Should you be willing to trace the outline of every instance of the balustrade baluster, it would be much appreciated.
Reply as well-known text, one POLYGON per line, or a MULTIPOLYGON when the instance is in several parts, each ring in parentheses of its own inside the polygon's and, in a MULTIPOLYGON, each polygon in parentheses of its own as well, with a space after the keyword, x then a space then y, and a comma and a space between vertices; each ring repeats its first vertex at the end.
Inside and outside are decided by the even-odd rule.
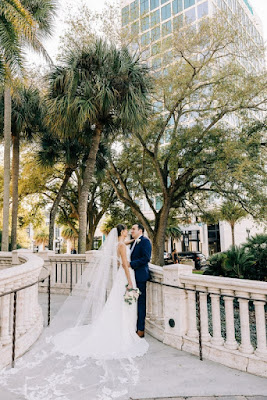
MULTIPOLYGON (((196 318, 196 298, 195 291, 187 290, 187 310, 188 328, 187 333, 186 335, 193 338, 198 337, 197 323, 196 318)), ((189 289, 195 289, 195 286, 191 285, 187 285, 188 290, 189 289)))
POLYGON ((209 292, 214 293, 210 295, 211 299, 212 319, 213 334, 211 339, 211 343, 216 346, 220 346, 223 345, 224 341, 221 334, 221 323, 220 302, 220 291, 217 289, 213 288, 209 288, 209 292))
MULTIPOLYGON (((9 344, 11 342, 10 327, 10 295, 6 295, 2 297, 1 308, 1 333, 0 331, 1 336, 1 340, 3 345, 9 344)), ((12 290, 12 286, 5 286, 4 288, 4 292, 8 292, 8 291, 12 290)))
POLYGON ((238 348, 238 344, 235 337, 234 315, 234 303, 233 305, 234 298, 232 297, 228 297, 227 295, 233 296, 234 295, 234 291, 230 290, 224 290, 223 293, 225 296, 223 297, 224 301, 225 309, 226 334, 226 340, 224 346, 229 349, 233 349, 234 350, 238 348))
MULTIPOLYGON (((242 353, 251 354, 252 354, 254 350, 252 344, 251 346, 250 333, 249 311, 248 305, 249 301, 249 300, 243 298, 239 298, 238 300, 239 304, 240 322, 241 336, 241 346, 240 344, 239 349, 242 353)), ((243 297, 248 298, 249 296, 250 295, 246 292, 238 292, 236 293, 237 297, 243 297)))
POLYGON ((253 298, 258 299, 253 302, 255 309, 256 325, 257 343, 257 347, 255 351, 255 355, 259 357, 264 357, 264 359, 267 355, 266 340, 266 324, 265 307, 264 309, 266 297, 265 295, 255 295, 254 293, 253 298))
MULTIPOLYGON (((200 293, 202 292, 199 293, 200 297, 200 305, 201 325, 201 334, 202 340, 203 342, 207 342, 210 341, 211 337, 211 336, 209 332, 208 315, 207 302, 207 293, 200 293)), ((197 290, 202 290, 203 292, 203 287, 197 287, 197 290)))

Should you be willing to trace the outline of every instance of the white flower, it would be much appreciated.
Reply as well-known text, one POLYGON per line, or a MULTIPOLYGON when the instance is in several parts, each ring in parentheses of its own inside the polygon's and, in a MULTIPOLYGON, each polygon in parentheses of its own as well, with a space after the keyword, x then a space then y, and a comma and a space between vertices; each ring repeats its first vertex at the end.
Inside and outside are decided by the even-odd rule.
POLYGON ((141 240, 142 239, 137 239, 136 242, 136 244, 139 244, 141 240))

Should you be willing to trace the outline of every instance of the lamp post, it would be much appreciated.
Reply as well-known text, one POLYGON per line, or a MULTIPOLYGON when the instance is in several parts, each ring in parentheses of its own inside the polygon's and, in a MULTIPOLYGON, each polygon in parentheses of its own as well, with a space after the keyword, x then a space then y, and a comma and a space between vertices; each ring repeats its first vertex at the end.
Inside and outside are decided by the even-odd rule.
POLYGON ((250 229, 248 228, 246 228, 247 238, 248 240, 250 237, 250 229))

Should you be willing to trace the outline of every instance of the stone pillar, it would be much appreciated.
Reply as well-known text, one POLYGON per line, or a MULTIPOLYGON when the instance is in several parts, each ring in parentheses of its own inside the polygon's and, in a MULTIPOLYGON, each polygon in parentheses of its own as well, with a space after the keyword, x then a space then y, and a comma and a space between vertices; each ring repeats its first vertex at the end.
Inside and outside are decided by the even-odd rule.
POLYGON ((265 309, 264 309, 266 297, 265 295, 254 294, 253 297, 258 300, 256 300, 253 302, 255 309, 256 324, 257 342, 257 348, 255 351, 255 355, 266 358, 267 354, 266 341, 266 324, 265 309))
POLYGON ((158 286, 158 318, 157 318, 159 322, 163 322, 164 320, 164 314, 163 297, 163 288, 161 284, 156 285, 158 286))
POLYGON ((187 285, 187 288, 193 290, 187 290, 187 311, 188 329, 186 335, 189 337, 193 338, 198 337, 199 334, 197 329, 196 314, 196 293, 197 292, 193 291, 196 287, 192 285, 187 285))
POLYGON ((213 288, 209 288, 209 292, 214 294, 210 295, 211 299, 212 313, 212 319, 213 335, 211 341, 212 344, 216 346, 222 346, 224 342, 224 340, 221 335, 221 324, 220 303, 220 291, 217 289, 213 288))
MULTIPOLYGON (((199 293, 200 297, 200 306, 201 326, 201 337, 203 342, 208 342, 211 340, 211 336, 209 332, 208 314, 207 303, 207 293, 199 293)), ((196 288, 203 291, 203 287, 199 288, 198 287, 196 288)))
POLYGON ((192 267, 187 265, 175 264, 174 265, 164 266, 163 269, 163 283, 167 285, 172 285, 173 287, 163 286, 164 308, 164 318, 165 322, 164 327, 164 343, 178 348, 182 348, 183 342, 183 338, 187 332, 188 322, 186 292, 184 289, 175 288, 175 285, 180 288, 184 286, 180 281, 180 275, 192 275, 192 267))
POLYGON ((152 283, 152 311, 151 320, 153 320, 157 319, 158 315, 158 287, 159 285, 155 283, 152 283))
MULTIPOLYGON (((254 351, 252 344, 251 346, 250 335, 249 310, 248 307, 249 300, 243 298, 239 298, 238 300, 239 304, 240 320, 241 336, 241 345, 239 346, 239 350, 243 353, 248 354, 252 354, 254 351)), ((248 298, 249 294, 246 292, 236 292, 236 295, 242 297, 248 298)))
POLYGON ((227 295, 233 296, 234 295, 234 291, 230 290, 224 290, 223 293, 225 296, 223 297, 225 306, 225 310, 226 332, 226 340, 224 346, 229 349, 233 349, 234 350, 238 348, 238 344, 235 338, 234 316, 234 309, 233 304, 234 298, 232 297, 228 297, 227 295))
POLYGON ((147 284, 147 318, 150 318, 152 314, 152 283, 148 281, 147 284))

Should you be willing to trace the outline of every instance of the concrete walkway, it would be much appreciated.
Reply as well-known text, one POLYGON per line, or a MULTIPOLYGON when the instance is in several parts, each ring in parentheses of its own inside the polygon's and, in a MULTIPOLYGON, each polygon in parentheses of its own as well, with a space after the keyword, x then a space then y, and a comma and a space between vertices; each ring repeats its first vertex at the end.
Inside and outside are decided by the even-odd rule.
MULTIPOLYGON (((134 400, 207 400, 267 400, 267 379, 235 370, 207 360, 201 361, 195 356, 172 348, 163 344, 152 337, 146 337, 150 345, 149 352, 142 358, 135 359, 135 364, 139 371, 138 382, 130 387, 126 396, 120 397, 117 399, 134 400)), ((7 387, 0 388, 0 400, 25 400, 26 398, 20 395, 10 394, 7 387)), ((52 316, 63 301, 64 297, 59 295, 52 295, 52 316)), ((73 393, 71 397, 64 397, 64 400, 79 400, 83 399, 92 400, 97 400, 96 398, 84 397, 82 391, 73 393)), ((45 311, 46 307, 46 297, 40 295, 41 302, 45 311)), ((107 396, 106 399, 111 399, 116 397, 107 396)))

